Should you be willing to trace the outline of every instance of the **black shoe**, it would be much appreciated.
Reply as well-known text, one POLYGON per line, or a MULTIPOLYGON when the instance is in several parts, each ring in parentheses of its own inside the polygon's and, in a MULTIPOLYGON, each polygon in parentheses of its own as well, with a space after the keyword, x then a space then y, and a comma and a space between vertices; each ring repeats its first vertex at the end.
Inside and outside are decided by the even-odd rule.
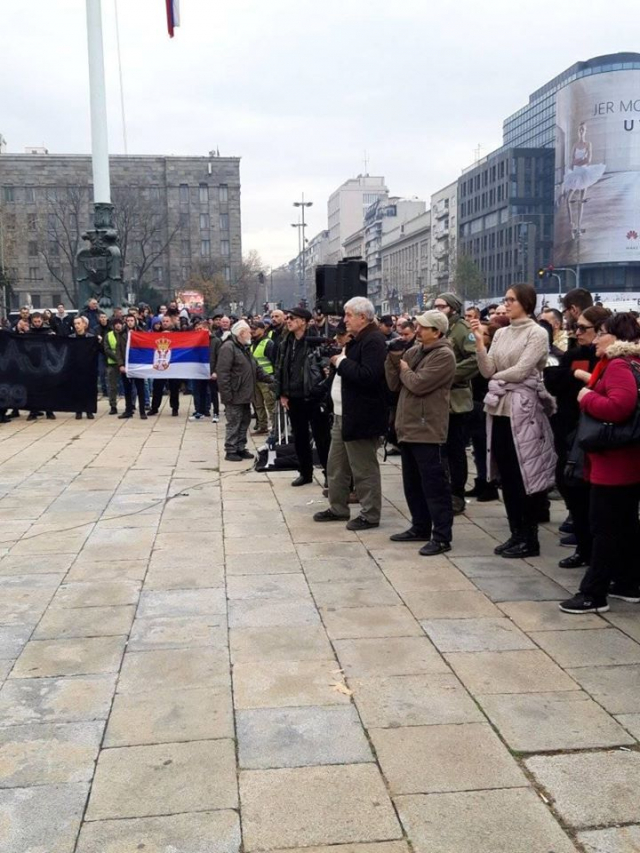
POLYGON ((152 416, 157 415, 159 411, 158 409, 151 408, 147 410, 147 414, 148 416, 152 416))
POLYGON ((0 416, 0 424, 6 423, 10 423, 11 422, 11 418, 5 414, 5 415, 0 416))
POLYGON ((413 528, 409 528, 408 530, 400 533, 393 534, 389 537, 391 541, 398 542, 415 542, 420 541, 427 542, 431 542, 431 535, 423 534, 413 528))
POLYGON ((9 413, 8 417, 11 419, 20 417, 20 413, 18 409, 14 409, 9 413))
POLYGON ((637 587, 633 588, 627 588, 621 587, 614 582, 613 582, 608 593, 609 597, 624 601, 630 603, 640 603, 640 591, 637 587))
POLYGON ((572 518, 570 513, 563 523, 558 528, 559 532, 563 534, 568 534, 573 533, 574 528, 572 518))
POLYGON ((400 456, 401 454, 400 450, 394 447, 391 447, 386 453, 387 457, 400 456))
POLYGON ((499 492, 497 486, 493 483, 486 483, 477 498, 478 502, 489 502, 499 500, 499 492))
POLYGON ((501 556, 504 558, 523 559, 525 558, 539 556, 540 550, 538 538, 537 527, 532 527, 517 536, 517 541, 509 548, 502 551, 501 556))
POLYGON ((464 513, 466 509, 466 503, 464 498, 456 495, 452 495, 452 504, 453 512, 454 516, 459 515, 464 513))
POLYGON ((173 417, 177 417, 179 413, 178 409, 172 409, 172 415, 173 417))
POLYGON ((49 420, 54 420, 56 419, 56 415, 52 412, 47 412, 46 415, 46 419, 49 420))
POLYGON ((226 461, 237 462, 241 462, 243 461, 243 457, 236 453, 226 453, 225 458, 226 461))
POLYGON ((507 540, 494 548, 494 555, 501 555, 505 551, 511 548, 518 542, 518 538, 515 533, 512 533, 508 540, 507 540))
POLYGON ((77 420, 81 420, 82 418, 82 414, 81 412, 77 412, 75 415, 75 419, 77 420))
POLYGON ((564 601, 559 604, 559 609, 566 613, 573 614, 600 613, 609 612, 609 607, 606 598, 599 600, 594 599, 581 593, 577 593, 573 598, 564 601))
POLYGON ((340 516, 334 513, 329 509, 322 511, 318 512, 313 515, 313 520, 317 522, 324 522, 343 521, 348 520, 348 516, 340 516))
POLYGON ((588 565, 588 563, 577 551, 570 556, 559 561, 558 567, 565 569, 574 569, 583 567, 588 565))
POLYGON ((255 458, 254 454, 250 452, 245 449, 242 450, 237 452, 237 455, 239 455, 241 459, 246 460, 253 459, 255 458))
POLYGON ((33 421, 37 420, 37 414, 34 412, 30 412, 28 416, 27 417, 27 421, 33 421))
POLYGON ((302 486, 307 484, 311 484, 313 481, 313 477, 306 477, 300 474, 297 478, 292 481, 291 485, 295 487, 302 486))
POLYGON ((564 547, 570 547, 575 548, 577 545, 577 537, 572 533, 564 536, 560 539, 560 545, 564 547))
POLYGON ((140 414, 140 419, 146 420, 148 417, 145 411, 141 409, 140 414))
POLYGON ((117 407, 111 407, 109 413, 109 415, 116 415, 118 414, 117 409, 117 407))
POLYGON ((94 414, 90 412, 87 413, 87 418, 90 419, 94 419, 94 414))
POLYGON ((370 522, 363 516, 359 516, 347 522, 346 529, 353 531, 357 531, 371 529, 379 527, 379 522, 370 522))
POLYGON ((464 497, 470 497, 477 498, 483 489, 486 485, 486 481, 479 478, 475 478, 473 488, 464 492, 464 497))
POLYGON ((423 556, 435 556, 447 552, 451 550, 451 544, 447 542, 442 542, 435 540, 431 540, 419 550, 419 554, 423 556))
POLYGON ((128 419, 133 417, 133 412, 129 411, 124 412, 118 416, 118 419, 128 419))

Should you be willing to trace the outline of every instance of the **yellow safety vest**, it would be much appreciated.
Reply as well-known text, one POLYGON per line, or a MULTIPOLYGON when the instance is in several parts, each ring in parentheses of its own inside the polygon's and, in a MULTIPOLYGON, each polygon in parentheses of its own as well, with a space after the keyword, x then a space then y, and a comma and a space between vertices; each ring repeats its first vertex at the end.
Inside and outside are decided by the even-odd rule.
POLYGON ((274 370, 274 367, 270 360, 266 357, 265 353, 266 347, 270 340, 265 336, 264 336, 255 347, 252 347, 252 353, 258 364, 266 374, 273 374, 274 370))
MULTIPOLYGON (((115 352, 117 342, 116 333, 111 329, 107 334, 107 340, 110 348, 115 352)), ((107 357, 107 365, 114 365, 118 362, 113 358, 107 357)))

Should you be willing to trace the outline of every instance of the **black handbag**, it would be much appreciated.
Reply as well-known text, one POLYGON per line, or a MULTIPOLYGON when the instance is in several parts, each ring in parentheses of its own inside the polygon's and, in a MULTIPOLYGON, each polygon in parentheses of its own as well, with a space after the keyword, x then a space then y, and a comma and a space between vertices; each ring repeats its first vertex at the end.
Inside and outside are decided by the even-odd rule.
POLYGON ((579 446, 584 451, 591 452, 637 444, 640 444, 640 367, 633 362, 629 362, 636 384, 638 393, 635 410, 629 419, 622 423, 602 422, 583 412, 580 417, 576 439, 579 446))

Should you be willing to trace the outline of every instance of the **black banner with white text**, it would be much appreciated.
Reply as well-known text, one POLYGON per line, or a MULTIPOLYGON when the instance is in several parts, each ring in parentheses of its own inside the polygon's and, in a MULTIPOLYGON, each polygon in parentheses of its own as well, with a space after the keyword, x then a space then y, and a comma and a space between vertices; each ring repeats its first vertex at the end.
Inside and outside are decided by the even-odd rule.
POLYGON ((12 409, 78 412, 97 412, 97 379, 99 343, 97 337, 60 337, 53 335, 39 336, 27 334, 22 335, 2 331, 0 335, 0 409, 12 409))

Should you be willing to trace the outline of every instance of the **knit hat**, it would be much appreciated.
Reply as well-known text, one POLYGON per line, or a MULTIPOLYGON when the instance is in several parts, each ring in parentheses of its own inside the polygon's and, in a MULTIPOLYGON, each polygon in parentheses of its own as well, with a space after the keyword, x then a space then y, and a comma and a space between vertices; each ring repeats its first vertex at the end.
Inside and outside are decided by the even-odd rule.
POLYGON ((454 293, 450 292, 446 292, 438 295, 436 298, 446 302, 449 307, 456 313, 460 313, 462 309, 462 302, 454 293))
POLYGON ((249 330, 250 328, 247 322, 242 319, 234 324, 231 328, 231 333, 234 337, 238 337, 239 334, 244 330, 249 330))
POLYGON ((447 333, 449 326, 448 319, 440 310, 433 310, 427 311, 416 318, 416 322, 421 326, 429 328, 429 327, 437 329, 443 336, 447 333))

